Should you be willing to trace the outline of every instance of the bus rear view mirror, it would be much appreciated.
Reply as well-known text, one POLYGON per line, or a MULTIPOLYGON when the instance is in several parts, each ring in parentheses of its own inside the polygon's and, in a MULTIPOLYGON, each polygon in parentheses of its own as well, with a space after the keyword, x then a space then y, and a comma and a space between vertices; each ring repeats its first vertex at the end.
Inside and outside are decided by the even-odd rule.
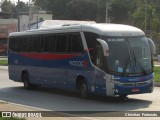
POLYGON ((152 40, 149 38, 147 38, 150 48, 150 49, 153 55, 154 53, 155 55, 156 50, 155 45, 153 41, 154 40, 152 40))
POLYGON ((102 46, 104 56, 109 56, 109 48, 107 43, 103 40, 98 38, 97 40, 102 46))

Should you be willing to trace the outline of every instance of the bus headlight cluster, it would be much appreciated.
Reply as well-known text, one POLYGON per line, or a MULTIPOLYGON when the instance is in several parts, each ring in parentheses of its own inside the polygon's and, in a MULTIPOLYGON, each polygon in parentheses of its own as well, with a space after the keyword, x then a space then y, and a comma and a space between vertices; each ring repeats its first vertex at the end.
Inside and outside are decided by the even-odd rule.
POLYGON ((114 81, 114 84, 118 85, 122 85, 124 84, 118 81, 114 81))
POLYGON ((135 82, 123 83, 118 81, 114 81, 114 84, 116 85, 125 86, 129 86, 127 87, 131 86, 129 87, 134 86, 144 86, 149 84, 153 82, 153 79, 149 79, 149 80, 141 82, 135 82))
POLYGON ((150 83, 154 80, 152 79, 145 81, 146 83, 150 83))

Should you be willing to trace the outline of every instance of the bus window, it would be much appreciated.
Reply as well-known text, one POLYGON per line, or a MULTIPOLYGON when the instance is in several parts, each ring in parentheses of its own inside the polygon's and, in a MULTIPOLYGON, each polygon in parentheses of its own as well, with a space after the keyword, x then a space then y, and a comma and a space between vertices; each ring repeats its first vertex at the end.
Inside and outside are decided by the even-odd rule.
POLYGON ((24 49, 21 51, 25 52, 28 52, 29 50, 29 44, 28 37, 23 37, 22 42, 23 40, 22 48, 24 49))
POLYGON ((55 52, 55 42, 54 35, 52 35, 51 38, 50 48, 50 52, 53 53, 55 52))
POLYGON ((70 34, 69 37, 68 52, 78 53, 82 53, 83 50, 81 37, 80 34, 70 34))
POLYGON ((99 68, 103 70, 105 70, 104 65, 104 58, 102 45, 97 41, 96 46, 96 64, 95 65, 99 68))
POLYGON ((31 38, 30 36, 29 44, 30 48, 29 46, 29 51, 32 52, 37 52, 38 46, 38 36, 32 36, 31 38))
POLYGON ((67 35, 57 35, 55 36, 56 42, 56 52, 66 52, 67 48, 66 50, 67 46, 67 35))
POLYGON ((18 37, 16 38, 10 38, 9 43, 9 48, 14 52, 18 52, 18 44, 19 40, 18 37))
POLYGON ((84 32, 85 37, 89 51, 90 57, 94 65, 95 64, 96 66, 96 48, 97 38, 99 38, 99 35, 94 33, 86 32, 84 32))
POLYGON ((36 51, 40 52, 43 52, 44 50, 44 43, 43 36, 38 36, 38 42, 39 40, 38 45, 38 50, 36 51))
POLYGON ((44 52, 50 52, 51 40, 51 36, 50 35, 48 36, 44 36, 44 52))

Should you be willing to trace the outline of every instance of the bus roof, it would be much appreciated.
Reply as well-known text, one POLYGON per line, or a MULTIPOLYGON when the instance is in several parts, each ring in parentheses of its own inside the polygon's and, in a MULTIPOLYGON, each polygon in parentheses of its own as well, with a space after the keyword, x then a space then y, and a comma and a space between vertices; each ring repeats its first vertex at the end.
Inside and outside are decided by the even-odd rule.
POLYGON ((100 35, 113 36, 143 36, 145 35, 143 31, 138 28, 132 26, 119 24, 108 24, 102 23, 104 24, 97 23, 95 24, 72 24, 60 25, 56 25, 46 29, 42 29, 30 30, 22 32, 18 32, 12 33, 8 36, 16 36, 31 35, 40 34, 55 33, 59 33, 76 32, 80 32, 82 31, 87 32, 91 32, 96 33, 100 35))

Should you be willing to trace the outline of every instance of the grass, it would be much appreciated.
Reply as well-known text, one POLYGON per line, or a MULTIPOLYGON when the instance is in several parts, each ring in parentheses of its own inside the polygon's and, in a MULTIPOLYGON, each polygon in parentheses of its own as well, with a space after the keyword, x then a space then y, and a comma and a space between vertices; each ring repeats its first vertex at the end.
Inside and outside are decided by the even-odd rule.
POLYGON ((8 103, 4 101, 0 101, 0 104, 8 104, 8 103))
POLYGON ((0 60, 0 65, 8 65, 8 60, 0 60))
POLYGON ((155 82, 159 82, 160 84, 160 67, 154 67, 155 80, 155 82))
POLYGON ((0 120, 27 120, 24 118, 16 118, 12 117, 6 118, 8 117, 4 118, 5 117, 1 118, 0 116, 0 120))

